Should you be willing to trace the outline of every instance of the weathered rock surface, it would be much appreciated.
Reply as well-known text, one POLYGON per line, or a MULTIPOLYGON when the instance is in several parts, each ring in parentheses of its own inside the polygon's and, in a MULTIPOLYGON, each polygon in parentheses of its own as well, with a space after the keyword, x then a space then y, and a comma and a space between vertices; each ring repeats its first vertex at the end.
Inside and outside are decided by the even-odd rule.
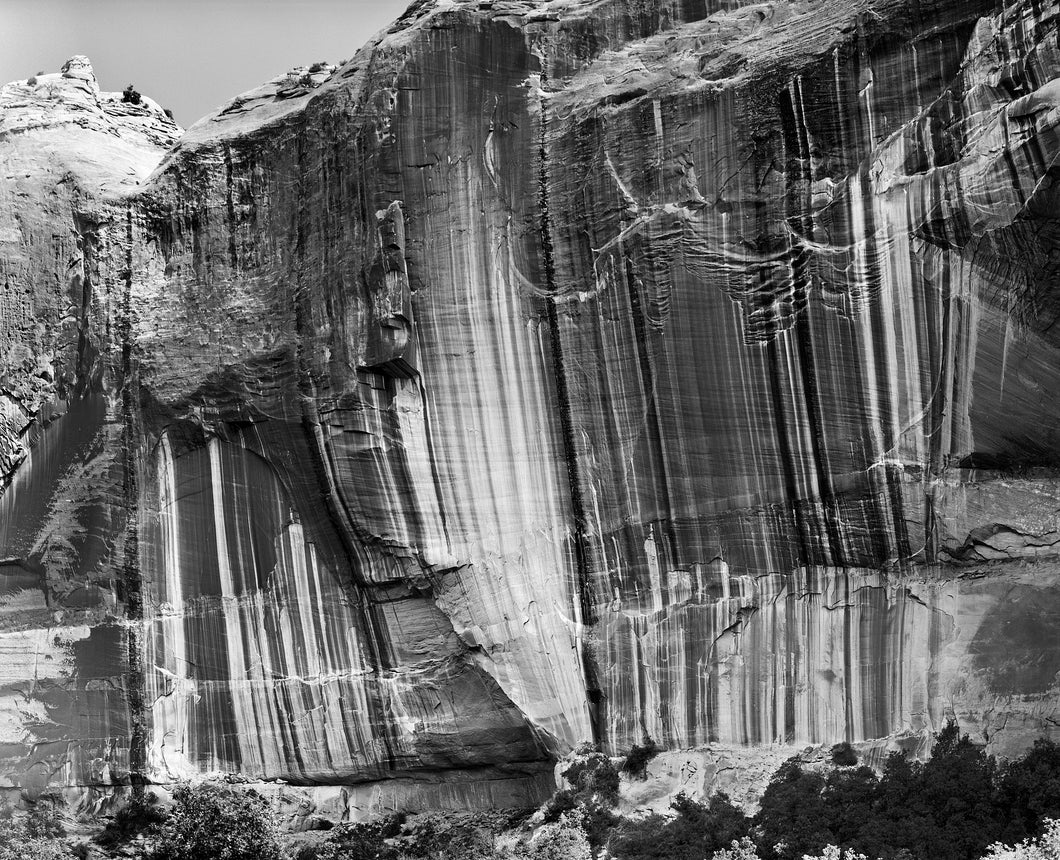
POLYGON ((121 94, 101 92, 86 57, 74 57, 61 71, 9 84, 0 89, 0 486, 0 773, 1 785, 37 789, 49 784, 76 789, 118 782, 143 769, 142 666, 127 624, 139 624, 135 505, 130 502, 136 443, 134 390, 129 387, 129 283, 148 255, 138 207, 128 199, 182 131, 149 98, 136 105, 122 102, 121 94))
POLYGON ((330 813, 353 817, 382 806, 516 805, 549 790, 551 757, 588 738, 619 752, 648 735, 673 750, 718 747, 686 758, 719 772, 737 748, 857 742, 914 746, 951 716, 1004 753, 1057 726, 1060 661, 1060 354, 1055 163, 1060 150, 1060 56, 1056 3, 840 2, 713 4, 698 0, 421 1, 342 68, 299 69, 241 96, 182 135, 156 110, 100 94, 82 68, 3 88, 0 134, 3 292, 0 554, 4 561, 3 777, 11 786, 93 787, 219 771, 283 787, 330 813))

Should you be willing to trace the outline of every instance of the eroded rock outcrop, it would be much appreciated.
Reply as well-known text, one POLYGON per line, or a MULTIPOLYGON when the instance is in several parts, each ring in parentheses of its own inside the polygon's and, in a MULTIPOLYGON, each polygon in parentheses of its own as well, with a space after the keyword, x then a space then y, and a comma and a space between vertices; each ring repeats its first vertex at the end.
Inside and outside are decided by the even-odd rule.
POLYGON ((4 309, 3 547, 6 599, 5 777, 11 785, 96 786, 220 771, 279 786, 293 783, 332 813, 356 816, 384 806, 516 805, 549 790, 551 757, 591 738, 618 752, 649 735, 674 751, 715 745, 726 753, 690 756, 706 768, 745 745, 802 745, 849 740, 910 746, 952 716, 1004 753, 1052 730, 1059 700, 1060 486, 1055 435, 1060 409, 1053 186, 1060 120, 1056 6, 900 2, 711 4, 702 0, 498 2, 420 2, 345 65, 298 69, 236 99, 181 137, 151 105, 134 111, 78 75, 4 88, 0 151, 6 167, 3 265, 21 303, 4 309), (79 163, 105 141, 127 155, 79 163))
POLYGON ((87 58, 74 56, 60 71, 5 85, 0 92, 0 448, 0 698, 0 783, 36 789, 49 785, 74 789, 119 782, 144 768, 143 669, 130 625, 139 625, 139 577, 136 560, 137 517, 130 490, 136 468, 136 407, 129 381, 129 286, 148 256, 139 208, 129 199, 182 130, 149 98, 137 106, 123 102, 120 94, 101 92, 87 58))

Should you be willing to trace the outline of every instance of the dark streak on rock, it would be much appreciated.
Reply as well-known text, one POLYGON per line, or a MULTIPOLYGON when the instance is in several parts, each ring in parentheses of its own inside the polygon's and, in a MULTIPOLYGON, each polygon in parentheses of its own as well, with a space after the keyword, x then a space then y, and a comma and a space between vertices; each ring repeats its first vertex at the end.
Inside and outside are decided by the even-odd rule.
MULTIPOLYGON (((567 374, 564 365, 562 341, 559 325, 554 254, 549 208, 548 180, 547 111, 542 99, 539 104, 540 116, 540 134, 538 150, 538 174, 539 231, 543 270, 548 295, 546 301, 554 380, 556 385, 561 432, 567 469, 574 534, 575 570, 582 625, 590 625, 596 621, 596 610, 587 548, 586 517, 579 473, 577 447, 573 429, 567 374)), ((591 654, 583 653, 583 664, 586 668, 586 688, 595 740, 600 741, 603 726, 601 690, 591 667, 595 664, 591 654)), ((546 85, 546 76, 542 70, 542 86, 546 85)))
POLYGON ((137 479, 141 434, 139 414, 138 383, 134 366, 132 332, 133 228, 132 208, 130 204, 126 211, 126 268, 123 274, 124 286, 120 321, 123 431, 124 496, 127 520, 125 534, 121 589, 125 610, 128 660, 126 681, 129 713, 129 775, 136 795, 142 796, 146 779, 147 717, 145 699, 145 680, 142 642, 144 615, 141 571, 139 562, 138 517, 139 488, 137 479))

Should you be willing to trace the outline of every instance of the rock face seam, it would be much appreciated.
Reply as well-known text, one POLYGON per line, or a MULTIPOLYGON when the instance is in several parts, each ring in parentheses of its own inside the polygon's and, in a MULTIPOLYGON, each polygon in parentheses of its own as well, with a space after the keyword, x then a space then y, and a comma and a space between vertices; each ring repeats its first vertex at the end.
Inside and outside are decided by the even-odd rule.
MULTIPOLYGON (((548 162, 546 141, 547 129, 547 109, 544 90, 548 79, 542 74, 537 110, 540 124, 540 142, 538 152, 538 187, 540 215, 540 245, 547 298, 546 303, 552 368, 558 402, 560 426, 566 463, 574 534, 573 541, 577 589, 575 604, 579 610, 574 622, 580 626, 593 625, 596 617, 595 601, 589 577, 584 504, 582 499, 576 446, 571 425, 569 395, 566 383, 561 342, 559 334, 554 262, 549 217, 547 176, 548 162)), ((594 711, 600 707, 600 693, 595 677, 594 656, 583 643, 579 643, 580 659, 590 706, 594 711)), ((594 743, 602 736, 597 714, 591 721, 594 743)))

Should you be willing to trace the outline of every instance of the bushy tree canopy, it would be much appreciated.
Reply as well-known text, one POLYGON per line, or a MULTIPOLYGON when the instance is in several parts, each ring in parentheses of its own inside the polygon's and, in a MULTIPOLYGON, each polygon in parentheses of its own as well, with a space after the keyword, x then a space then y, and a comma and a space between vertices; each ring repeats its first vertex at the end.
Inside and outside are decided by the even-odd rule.
POLYGON ((791 860, 819 853, 831 844, 882 860, 974 860, 1000 838, 1016 841, 1038 831, 1045 817, 1060 815, 1060 751, 1051 741, 1039 741, 1026 756, 1003 769, 952 722, 938 734, 930 759, 924 763, 908 760, 898 752, 888 758, 879 779, 871 768, 837 769, 826 776, 806 771, 794 760, 781 767, 766 790, 755 824, 758 847, 761 857, 791 860))
POLYGON ((725 793, 719 792, 712 797, 708 803, 699 803, 680 793, 672 802, 671 808, 675 815, 671 818, 656 815, 624 822, 617 828, 608 845, 609 853, 622 860, 700 860, 747 836, 751 822, 740 809, 733 804, 725 793))
POLYGON ((181 784, 174 792, 174 806, 160 832, 151 860, 190 860, 196 858, 215 860, 281 860, 282 854, 273 818, 264 800, 254 791, 235 791, 225 786, 206 783, 194 786, 181 784))

